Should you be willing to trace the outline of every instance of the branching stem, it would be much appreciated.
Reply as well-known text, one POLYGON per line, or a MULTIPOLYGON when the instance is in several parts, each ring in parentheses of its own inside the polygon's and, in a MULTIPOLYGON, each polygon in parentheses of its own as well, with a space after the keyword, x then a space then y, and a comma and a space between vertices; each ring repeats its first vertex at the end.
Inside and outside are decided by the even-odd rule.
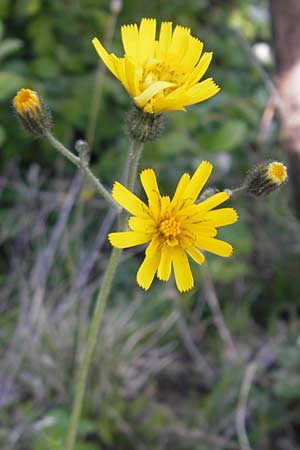
POLYGON ((49 132, 49 131, 45 132, 45 137, 49 143, 65 157, 80 169, 86 176, 90 181, 101 196, 103 196, 110 206, 119 211, 120 211, 120 207, 115 201, 110 194, 105 188, 98 178, 93 174, 89 167, 87 163, 80 158, 75 155, 68 149, 54 136, 49 132))
MULTIPOLYGON (((96 304, 93 314, 88 334, 86 346, 82 360, 79 369, 78 376, 75 387, 75 395, 69 428, 67 436, 65 450, 73 450, 77 432, 79 420, 81 415, 82 407, 87 381, 88 372, 94 348, 96 344, 97 338, 106 304, 108 296, 110 292, 112 283, 117 267, 122 250, 114 248, 111 254, 103 279, 102 284, 97 297, 96 304)), ((130 162, 128 165, 129 170, 126 178, 126 184, 131 191, 133 190, 137 173, 138 164, 143 147, 141 143, 133 143, 131 150, 128 156, 130 162)), ((127 215, 124 211, 121 215, 120 227, 121 231, 126 229, 127 215)))

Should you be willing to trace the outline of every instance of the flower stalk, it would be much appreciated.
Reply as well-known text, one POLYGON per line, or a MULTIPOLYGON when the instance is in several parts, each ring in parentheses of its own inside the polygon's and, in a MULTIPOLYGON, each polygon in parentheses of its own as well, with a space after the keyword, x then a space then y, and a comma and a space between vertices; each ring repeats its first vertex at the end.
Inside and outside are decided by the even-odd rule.
POLYGON ((86 385, 89 367, 93 351, 96 343, 97 337, 106 303, 111 287, 112 282, 119 260, 121 253, 121 249, 113 249, 108 264, 97 299, 89 331, 85 350, 82 361, 79 368, 78 377, 75 388, 75 396, 68 433, 66 443, 66 450, 73 450, 75 442, 78 427, 78 423, 81 415, 82 407, 86 385))
POLYGON ((110 206, 119 211, 120 211, 120 207, 110 194, 105 188, 98 178, 93 174, 88 165, 85 161, 75 155, 62 144, 59 140, 55 138, 51 132, 46 131, 44 135, 45 139, 57 150, 65 157, 75 165, 81 170, 82 170, 87 177, 91 182, 100 195, 103 196, 110 206))
MULTIPOLYGON (((122 251, 121 249, 113 248, 103 279, 102 284, 97 297, 96 304, 88 334, 87 342, 82 361, 80 365, 75 388, 75 395, 69 428, 66 441, 66 450, 73 450, 75 442, 79 421, 81 414, 89 367, 96 342, 107 300, 122 251)), ((128 172, 126 175, 126 184, 130 190, 134 188, 139 160, 142 152, 143 144, 133 142, 131 149, 128 155, 128 172)), ((120 230, 126 230, 127 217, 127 213, 123 211, 121 215, 120 226, 120 230)))

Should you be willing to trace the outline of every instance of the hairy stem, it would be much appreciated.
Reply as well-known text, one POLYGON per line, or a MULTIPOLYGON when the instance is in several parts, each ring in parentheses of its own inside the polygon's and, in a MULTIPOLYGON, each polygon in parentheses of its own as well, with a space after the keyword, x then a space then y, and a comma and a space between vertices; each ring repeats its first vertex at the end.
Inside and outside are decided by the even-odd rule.
MULTIPOLYGON (((117 267, 122 250, 114 248, 111 254, 103 279, 102 284, 97 297, 96 304, 88 334, 85 351, 80 365, 75 388, 75 397, 71 417, 66 443, 66 450, 73 450, 77 432, 79 420, 81 415, 82 407, 87 381, 88 372, 94 348, 96 343, 101 321, 106 304, 107 299, 110 292, 112 283, 117 267)), ((134 143, 128 156, 130 162, 126 183, 129 189, 133 190, 136 178, 138 164, 143 146, 138 143, 134 143)), ((126 230, 127 214, 123 212, 121 216, 120 227, 121 230, 126 230)))
POLYGON ((50 144, 56 149, 64 156, 75 165, 83 172, 93 185, 100 195, 104 197, 107 202, 115 209, 120 210, 119 205, 115 201, 110 194, 105 188, 98 178, 94 175, 87 164, 80 158, 75 155, 68 149, 57 139, 48 131, 45 133, 45 137, 50 144))

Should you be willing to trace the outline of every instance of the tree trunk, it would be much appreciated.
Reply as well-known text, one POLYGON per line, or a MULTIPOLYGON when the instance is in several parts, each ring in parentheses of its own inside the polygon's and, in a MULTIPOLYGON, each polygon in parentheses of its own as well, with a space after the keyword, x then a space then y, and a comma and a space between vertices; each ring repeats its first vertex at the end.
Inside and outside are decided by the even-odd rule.
POLYGON ((298 217, 300 217, 300 0, 270 0, 274 50, 275 50, 277 73, 277 88, 282 101, 282 106, 280 110, 281 131, 283 148, 287 155, 289 163, 289 176, 295 209, 298 217))

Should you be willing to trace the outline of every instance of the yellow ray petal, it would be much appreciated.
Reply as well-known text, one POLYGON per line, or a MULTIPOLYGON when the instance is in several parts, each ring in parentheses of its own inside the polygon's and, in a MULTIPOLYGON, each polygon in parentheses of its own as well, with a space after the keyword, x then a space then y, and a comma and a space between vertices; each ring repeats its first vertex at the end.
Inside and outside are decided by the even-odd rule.
POLYGON ((154 234, 156 230, 156 226, 154 220, 149 218, 149 219, 133 216, 135 217, 130 217, 128 223, 129 228, 133 231, 142 232, 149 234, 154 234))
POLYGON ((198 83, 187 90, 182 99, 184 105, 186 106, 201 102, 215 95, 220 91, 220 87, 216 84, 212 78, 209 78, 199 83, 198 83))
POLYGON ((166 55, 169 50, 172 38, 172 22, 163 22, 161 25, 159 39, 156 49, 156 54, 155 56, 159 59, 165 59, 166 55))
POLYGON ((202 237, 201 236, 197 236, 195 241, 195 245, 198 247, 211 253, 213 253, 219 256, 227 257, 231 256, 233 250, 232 246, 228 243, 218 239, 202 237))
POLYGON ((149 234, 129 231, 130 232, 118 232, 110 233, 108 236, 109 242, 110 240, 111 245, 117 248, 127 248, 146 243, 150 240, 150 238, 149 234))
POLYGON ((186 225, 186 227, 189 231, 191 234, 196 235, 203 236, 212 237, 216 236, 217 232, 216 228, 212 226, 210 226, 210 223, 202 222, 204 223, 194 223, 186 225))
POLYGON ((170 47, 167 55, 166 56, 166 62, 169 63, 174 61, 176 62, 180 61, 183 57, 187 49, 189 44, 190 34, 190 29, 188 28, 177 25, 174 30, 170 47))
POLYGON ((125 59, 123 58, 119 58, 114 55, 112 55, 112 59, 114 66, 117 78, 118 78, 128 92, 129 92, 129 85, 125 68, 125 59))
POLYGON ((196 205, 195 206, 195 210, 199 216, 200 218, 202 213, 210 210, 221 204, 227 200, 228 200, 229 196, 226 192, 218 192, 205 200, 196 205))
POLYGON ((206 183, 211 173, 212 169, 212 164, 207 161, 202 161, 191 178, 191 179, 185 190, 182 195, 185 199, 190 199, 193 203, 199 195, 203 187, 206 183))
POLYGON ((100 42, 97 38, 93 38, 92 42, 99 56, 111 72, 117 77, 113 62, 112 61, 111 55, 109 55, 100 42))
POLYGON ((128 86, 128 90, 129 94, 133 97, 137 96, 140 92, 139 87, 139 85, 136 72, 136 67, 132 61, 129 57, 125 56, 124 59, 124 64, 127 82, 128 86))
POLYGON ((169 245, 165 245, 162 249, 160 262, 158 267, 157 276, 160 280, 167 281, 169 278, 171 273, 172 259, 172 251, 170 251, 169 245))
POLYGON ((221 209, 210 211, 205 215, 205 221, 207 221, 209 225, 216 226, 214 227, 219 227, 232 224, 236 222, 238 219, 238 215, 236 211, 232 208, 221 208, 221 209))
POLYGON ((189 183, 190 181, 190 176, 188 173, 184 173, 181 177, 176 188, 176 190, 171 202, 171 207, 175 207, 178 201, 178 207, 181 207, 184 200, 180 197, 182 197, 182 194, 189 183))
POLYGON ((184 107, 182 102, 179 102, 174 99, 175 100, 165 100, 165 98, 159 99, 154 98, 151 105, 151 109, 147 104, 144 108, 145 113, 146 112, 153 113, 161 113, 169 111, 186 111, 185 107, 184 107))
POLYGON ((138 43, 139 47, 139 61, 142 66, 149 58, 153 58, 154 54, 155 45, 156 27, 156 19, 147 19, 143 18, 140 25, 139 32, 139 39, 138 43))
POLYGON ((194 286, 194 282, 188 259, 184 251, 179 247, 174 247, 172 252, 173 254, 173 264, 175 279, 177 287, 180 292, 184 292, 190 290, 194 286))
POLYGON ((201 265, 205 260, 205 259, 204 255, 196 248, 191 246, 185 249, 186 251, 191 257, 195 262, 201 265))
POLYGON ((187 85, 191 86, 198 82, 203 76, 206 72, 211 62, 213 54, 212 52, 205 52, 202 56, 199 62, 195 68, 192 72, 188 77, 186 81, 187 85))
POLYGON ((186 92, 186 87, 181 86, 176 89, 166 95, 165 95, 158 97, 158 96, 154 99, 153 108, 158 112, 162 112, 170 110, 184 110, 184 106, 183 108, 186 92))
POLYGON ((162 196, 160 199, 161 204, 160 215, 162 219, 170 215, 170 198, 167 196, 162 196))
POLYGON ((112 193, 113 198, 125 209, 132 214, 138 216, 147 218, 151 217, 147 205, 143 202, 125 187, 121 184, 119 182, 115 182, 113 186, 112 193))
POLYGON ((123 25, 121 28, 121 33, 125 54, 131 58, 136 63, 138 63, 138 28, 136 24, 132 25, 123 25))
POLYGON ((146 169, 141 172, 140 177, 142 185, 147 196, 150 210, 157 218, 159 212, 160 198, 160 194, 155 173, 153 169, 146 169))
POLYGON ((188 44, 188 48, 184 56, 180 62, 180 65, 184 71, 191 71, 197 63, 201 55, 203 47, 203 43, 196 38, 190 36, 189 42, 188 44))
POLYGON ((154 236, 146 249, 145 254, 149 257, 153 257, 158 251, 160 254, 161 245, 161 241, 158 236, 154 236))
POLYGON ((154 82, 138 96, 134 97, 134 101, 138 107, 143 108, 148 101, 154 96, 165 89, 174 86, 174 83, 163 81, 157 81, 155 82, 154 82))
POLYGON ((152 256, 151 257, 146 254, 145 258, 139 269, 137 273, 137 282, 139 286, 146 290, 148 290, 150 287, 153 281, 153 279, 157 270, 160 259, 160 252, 157 252, 152 256))

